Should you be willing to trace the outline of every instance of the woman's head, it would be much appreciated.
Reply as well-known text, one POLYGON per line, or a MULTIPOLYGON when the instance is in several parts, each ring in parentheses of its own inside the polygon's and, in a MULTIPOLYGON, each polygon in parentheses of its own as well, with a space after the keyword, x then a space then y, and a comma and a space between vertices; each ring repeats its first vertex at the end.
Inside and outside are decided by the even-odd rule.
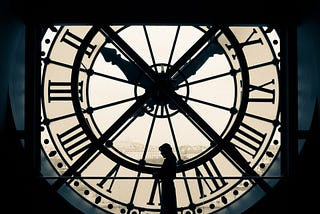
POLYGON ((167 157, 168 155, 172 153, 172 149, 170 145, 171 144, 166 143, 162 144, 159 148, 159 149, 163 157, 167 157))

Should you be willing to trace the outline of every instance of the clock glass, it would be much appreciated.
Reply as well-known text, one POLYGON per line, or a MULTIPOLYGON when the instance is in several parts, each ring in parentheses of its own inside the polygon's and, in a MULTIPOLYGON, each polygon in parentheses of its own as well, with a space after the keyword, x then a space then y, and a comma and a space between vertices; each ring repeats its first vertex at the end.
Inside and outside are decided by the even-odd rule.
POLYGON ((55 190, 84 213, 159 213, 161 188, 156 173, 164 162, 158 147, 164 143, 170 144, 177 158, 177 170, 175 184, 177 195, 177 213, 213 213, 245 210, 270 191, 281 177, 280 157, 281 138, 280 83, 279 79, 280 65, 280 39, 276 29, 265 26, 234 26, 188 25, 142 25, 138 24, 112 25, 54 25, 43 29, 41 44, 41 174, 55 190))

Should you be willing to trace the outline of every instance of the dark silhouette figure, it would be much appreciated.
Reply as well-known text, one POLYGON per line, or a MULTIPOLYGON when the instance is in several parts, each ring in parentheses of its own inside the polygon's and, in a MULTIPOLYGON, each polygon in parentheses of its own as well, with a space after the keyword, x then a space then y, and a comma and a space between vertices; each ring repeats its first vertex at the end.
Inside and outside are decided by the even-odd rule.
POLYGON ((175 191, 174 181, 173 181, 176 176, 176 158, 173 152, 171 146, 167 143, 163 143, 159 148, 161 155, 165 158, 162 166, 158 173, 159 178, 161 183, 161 202, 160 200, 161 206, 161 214, 176 214, 177 212, 176 189, 175 191))

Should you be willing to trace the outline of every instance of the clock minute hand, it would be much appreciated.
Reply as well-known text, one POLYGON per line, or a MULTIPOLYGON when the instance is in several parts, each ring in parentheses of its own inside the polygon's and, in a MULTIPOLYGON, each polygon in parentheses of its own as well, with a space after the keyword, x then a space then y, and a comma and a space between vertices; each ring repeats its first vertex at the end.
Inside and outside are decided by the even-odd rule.
MULTIPOLYGON (((175 79, 176 78, 180 75, 179 72, 181 72, 181 68, 183 68, 190 60, 196 53, 200 51, 202 47, 214 40, 212 39, 217 37, 217 35, 216 35, 219 30, 220 29, 211 27, 182 55, 182 56, 166 71, 168 78, 169 76, 173 83, 175 79)), ((180 78, 182 79, 177 79, 177 81, 182 81, 186 79, 180 78)))
POLYGON ((139 84, 143 87, 145 88, 150 86, 151 85, 151 81, 145 76, 137 66, 126 60, 122 58, 121 57, 119 53, 118 55, 116 50, 112 48, 102 47, 101 52, 106 62, 110 62, 114 65, 117 65, 126 77, 128 81, 135 84, 139 84))
POLYGON ((223 54, 223 50, 221 46, 214 40, 213 40, 195 57, 192 60, 188 62, 183 66, 178 71, 172 78, 176 84, 177 85, 196 73, 210 57, 212 57, 216 54, 223 54))

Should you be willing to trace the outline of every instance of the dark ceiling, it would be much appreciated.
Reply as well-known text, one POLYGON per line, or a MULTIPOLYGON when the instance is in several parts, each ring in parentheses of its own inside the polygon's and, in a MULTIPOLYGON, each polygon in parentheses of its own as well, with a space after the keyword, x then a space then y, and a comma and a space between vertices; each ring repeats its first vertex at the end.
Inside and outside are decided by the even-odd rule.
POLYGON ((9 4, 15 14, 25 21, 38 23, 63 22, 108 22, 119 23, 129 21, 139 23, 143 22, 158 23, 179 22, 190 23, 199 22, 203 23, 228 24, 249 24, 253 23, 258 24, 279 24, 296 23, 300 21, 308 11, 314 7, 316 0, 293 1, 283 2, 272 0, 265 0, 255 1, 251 0, 237 1, 206 1, 202 0, 176 1, 162 0, 158 1, 136 0, 121 0, 105 1, 101 0, 79 1, 65 1, 61 0, 49 1, 32 1, 13 0, 9 4))

